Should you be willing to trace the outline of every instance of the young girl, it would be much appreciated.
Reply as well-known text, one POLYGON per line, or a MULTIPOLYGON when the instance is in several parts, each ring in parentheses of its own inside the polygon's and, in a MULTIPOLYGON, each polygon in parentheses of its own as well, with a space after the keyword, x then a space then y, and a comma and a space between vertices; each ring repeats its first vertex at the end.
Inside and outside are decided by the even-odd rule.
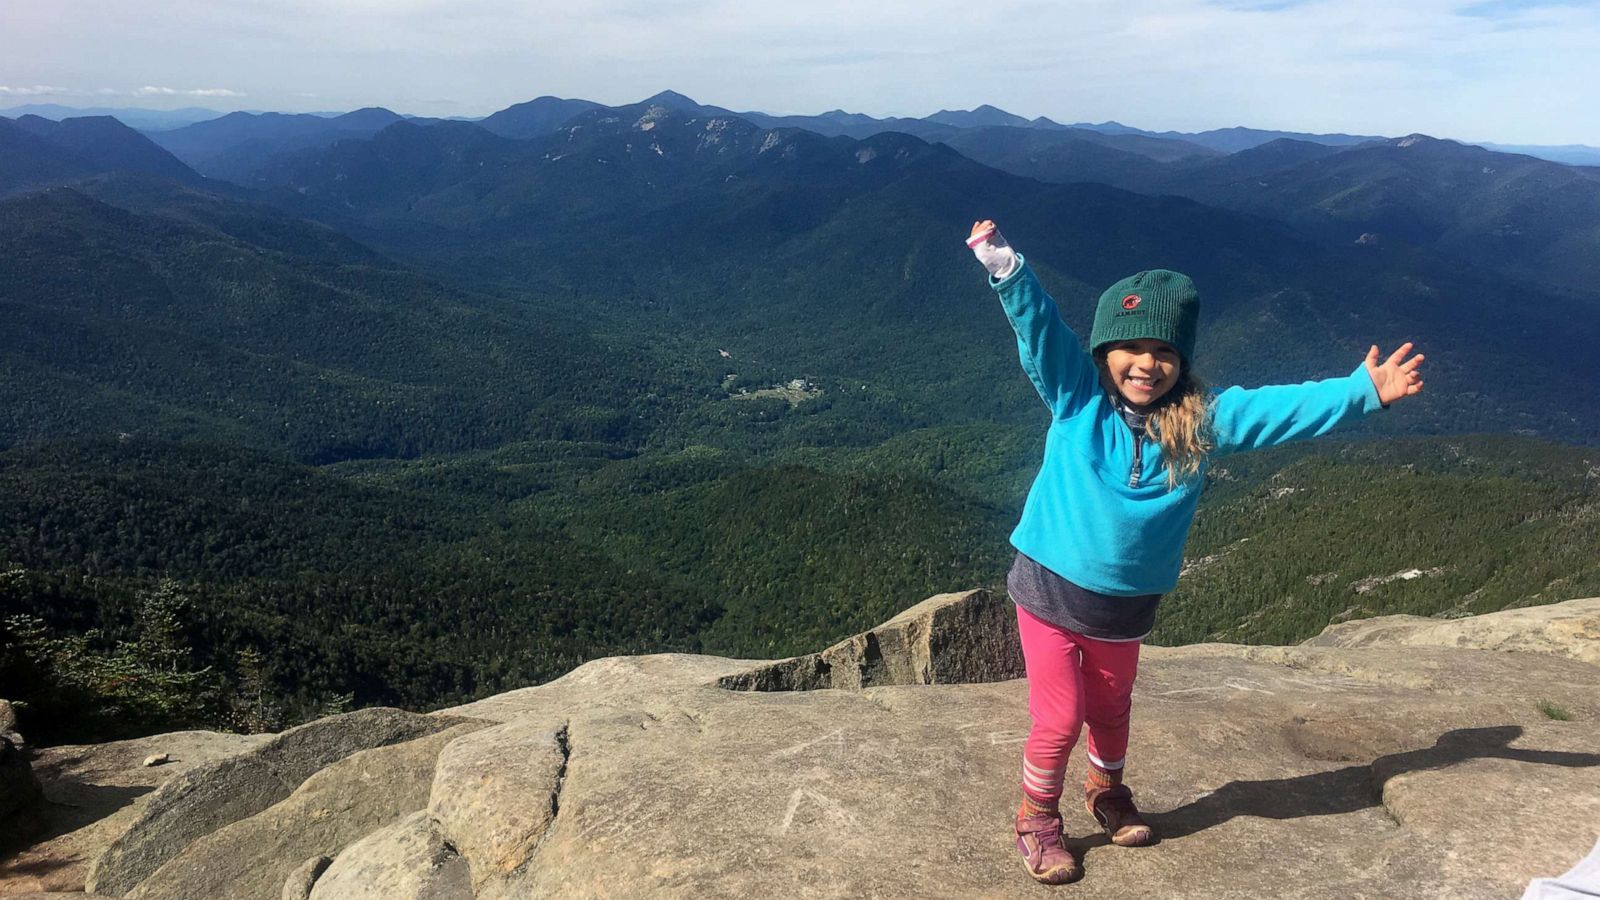
POLYGON ((1191 370, 1200 300, 1191 279, 1174 271, 1150 270, 1120 280, 1100 296, 1086 354, 1023 258, 1012 251, 991 220, 974 224, 968 245, 982 262, 1016 332, 1022 366, 1052 413, 1043 459, 1011 541, 1019 552, 1007 580, 1017 611, 1029 685, 1030 734, 1024 746, 1021 806, 1014 825, 1017 845, 1030 876, 1054 885, 1081 878, 1083 868, 1063 846, 1059 808, 1068 757, 1085 722, 1088 729, 1085 805, 1116 846, 1143 846, 1154 838, 1123 783, 1132 693, 1141 641, 1151 630, 1160 596, 1175 587, 1208 458, 1314 436, 1421 391, 1420 354, 1405 359, 1413 345, 1405 343, 1381 364, 1376 344, 1350 376, 1305 384, 1207 392, 1191 370))

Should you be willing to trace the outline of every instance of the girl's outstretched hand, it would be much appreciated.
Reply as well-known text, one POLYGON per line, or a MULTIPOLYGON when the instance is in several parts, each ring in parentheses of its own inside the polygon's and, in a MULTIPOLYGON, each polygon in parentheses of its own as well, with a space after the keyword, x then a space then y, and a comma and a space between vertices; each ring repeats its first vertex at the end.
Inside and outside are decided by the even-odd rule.
POLYGON ((1017 261, 1016 255, 999 231, 994 222, 989 219, 974 223, 967 244, 992 277, 1002 278, 1010 274, 1017 261))
POLYGON ((1380 365, 1378 361, 1380 354, 1378 345, 1372 345, 1366 356, 1365 367, 1374 384, 1381 402, 1386 406, 1396 400, 1420 393, 1424 383, 1418 369, 1425 358, 1421 353, 1405 359, 1414 346, 1411 342, 1406 342, 1397 349, 1380 365))

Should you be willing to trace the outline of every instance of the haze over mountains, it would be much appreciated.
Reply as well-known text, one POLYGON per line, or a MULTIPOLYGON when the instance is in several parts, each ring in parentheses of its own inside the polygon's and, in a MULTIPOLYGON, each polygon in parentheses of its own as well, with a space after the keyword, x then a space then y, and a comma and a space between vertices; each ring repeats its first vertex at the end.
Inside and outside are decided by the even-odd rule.
POLYGON ((271 653, 277 688, 303 710, 339 695, 424 706, 544 679, 596 653, 675 648, 767 656, 812 650, 933 592, 992 581, 1005 569, 1005 532, 1038 458, 1040 406, 1016 363, 1010 330, 960 239, 975 218, 997 219, 1084 334, 1101 287, 1137 269, 1168 266, 1194 275, 1206 297, 1198 366, 1212 384, 1258 384, 1347 374, 1371 345, 1414 339, 1429 357, 1428 393, 1350 433, 1411 436, 1401 450, 1299 450, 1220 473, 1195 540, 1210 555, 1270 525, 1317 568, 1284 581, 1229 562, 1172 604, 1169 640, 1314 633, 1349 604, 1345 582, 1415 565, 1455 573, 1362 600, 1370 611, 1485 610, 1597 593, 1591 452, 1600 421, 1600 171, 1423 137, 1297 136, 1239 130, 1185 136, 1020 119, 990 107, 907 120, 734 114, 670 92, 621 108, 543 96, 476 122, 404 118, 381 108, 327 116, 240 113, 144 135, 110 118, 0 120, 0 467, 7 521, 29 523, 0 537, 0 563, 21 567, 0 596, 58 627, 127 635, 158 578, 179 578, 199 614, 192 635, 222 672, 242 647, 271 653), (1458 529, 1400 550, 1373 548, 1339 509, 1406 493, 1458 529), (1278 494, 1287 477, 1309 496, 1292 519, 1270 519, 1278 494), (1292 611, 1263 612, 1287 590, 1307 593, 1292 611), (1306 588, 1305 576, 1349 569, 1350 578, 1306 588))
MULTIPOLYGON (((701 106, 673 91, 664 91, 645 102, 687 102, 710 114, 732 114, 769 127, 789 126, 862 137, 888 129, 926 137, 942 136, 938 131, 920 131, 943 125, 964 128, 991 126, 1027 126, 1054 129, 1076 129, 1112 134, 1131 134, 1194 143, 1228 154, 1279 138, 1309 140, 1338 146, 1372 140, 1378 136, 1303 133, 1265 130, 1237 126, 1196 133, 1146 131, 1113 121, 1063 125, 1043 116, 1030 120, 985 104, 973 110, 944 110, 922 118, 879 118, 837 109, 818 115, 776 115, 755 111, 737 113, 718 107, 701 106)), ((54 104, 31 104, 0 110, 0 116, 36 115, 54 120, 86 116, 111 115, 136 128, 152 132, 169 130, 230 115, 213 110, 192 107, 172 110, 137 108, 75 108, 54 104)), ((450 119, 484 123, 486 128, 509 136, 524 137, 559 124, 580 110, 603 105, 593 101, 545 96, 509 107, 482 119, 454 116, 450 119), (516 127, 521 133, 507 133, 506 127, 516 127)), ((1523 154, 1574 165, 1600 165, 1600 148, 1583 145, 1518 145, 1475 140, 1466 142, 1501 152, 1523 154)), ((344 115, 335 111, 300 114, 328 118, 344 115)), ((246 111, 251 115, 266 115, 258 111, 246 111)))

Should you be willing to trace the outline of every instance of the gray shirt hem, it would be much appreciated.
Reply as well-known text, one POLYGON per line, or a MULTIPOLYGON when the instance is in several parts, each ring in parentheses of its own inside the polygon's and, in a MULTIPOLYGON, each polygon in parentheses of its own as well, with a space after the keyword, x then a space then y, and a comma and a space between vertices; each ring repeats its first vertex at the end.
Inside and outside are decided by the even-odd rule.
POLYGON ((1153 628, 1160 594, 1133 596, 1116 596, 1099 593, 1077 585, 1019 552, 1007 577, 1008 593, 1016 604, 1042 620, 1087 637, 1111 641, 1143 640, 1153 628))

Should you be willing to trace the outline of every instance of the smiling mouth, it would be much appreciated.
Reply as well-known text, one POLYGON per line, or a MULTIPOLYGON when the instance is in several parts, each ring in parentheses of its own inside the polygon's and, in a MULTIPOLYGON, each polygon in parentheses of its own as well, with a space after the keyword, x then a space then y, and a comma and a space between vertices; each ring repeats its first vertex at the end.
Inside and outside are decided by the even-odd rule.
POLYGON ((1136 389, 1146 391, 1153 390, 1157 380, 1150 378, 1142 378, 1129 376, 1125 378, 1125 383, 1136 389))

